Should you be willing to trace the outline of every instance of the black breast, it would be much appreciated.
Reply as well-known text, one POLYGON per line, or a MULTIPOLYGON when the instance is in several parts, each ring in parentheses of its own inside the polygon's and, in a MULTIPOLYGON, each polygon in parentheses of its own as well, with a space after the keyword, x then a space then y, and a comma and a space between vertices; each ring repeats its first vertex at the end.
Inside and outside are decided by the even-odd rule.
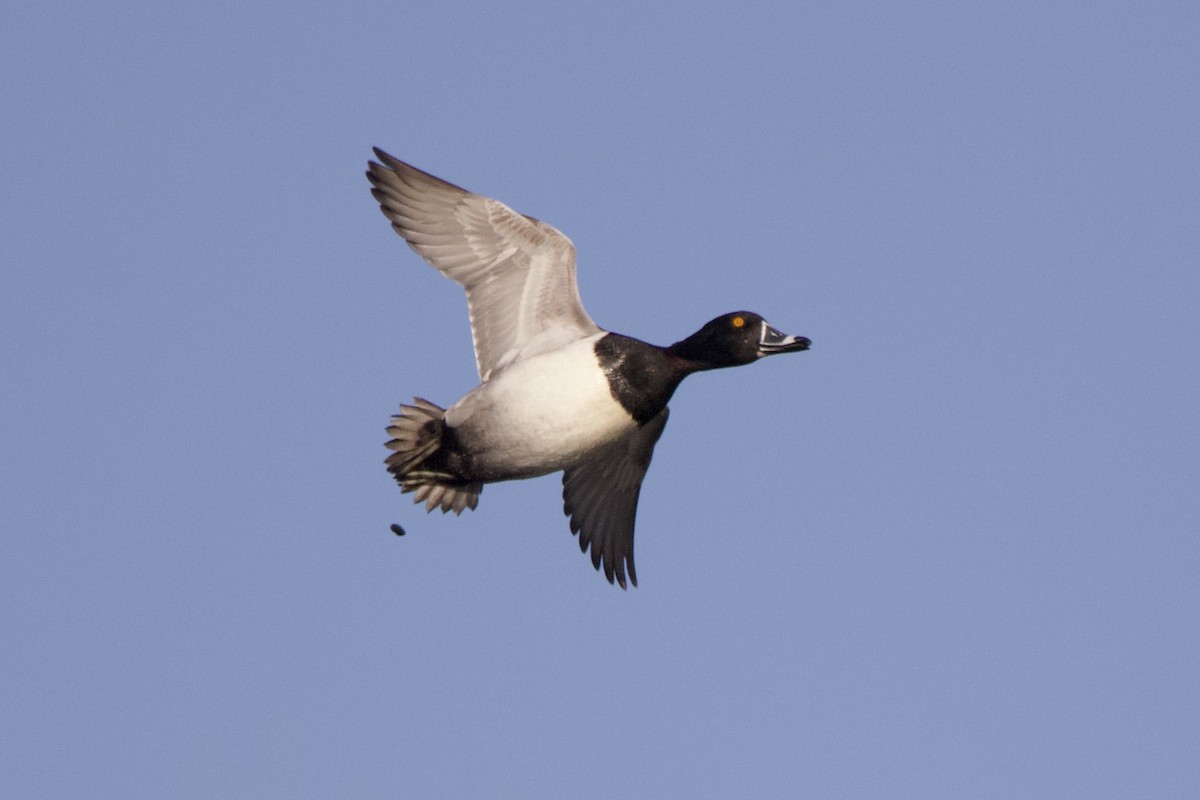
POLYGON ((612 395, 640 426, 657 416, 667 404, 686 372, 661 348, 620 334, 608 333, 596 342, 594 349, 600 364, 607 377, 612 395))

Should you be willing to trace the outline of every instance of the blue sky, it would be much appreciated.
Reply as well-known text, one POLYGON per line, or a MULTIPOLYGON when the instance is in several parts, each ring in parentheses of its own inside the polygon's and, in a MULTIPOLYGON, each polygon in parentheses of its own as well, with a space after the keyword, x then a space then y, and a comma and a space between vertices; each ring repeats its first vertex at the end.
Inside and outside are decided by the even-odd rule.
POLYGON ((1200 322, 1200 11, 1186 3, 503 4, 441 2, 415 5, 59 4, 3 11, 0 39, 3 234, 0 238, 0 523, 0 794, 9 797, 664 797, 1161 798, 1194 796, 1199 761, 1200 322), (638 589, 621 593, 596 576, 566 527, 557 477, 487 487, 475 513, 428 517, 399 493, 382 466, 387 416, 414 393, 448 404, 476 382, 464 298, 392 234, 361 175, 373 145, 559 227, 576 242, 583 301, 599 325, 660 344, 678 340, 720 312, 748 307, 814 342, 811 352, 693 378, 682 386, 643 490, 638 522, 638 589))

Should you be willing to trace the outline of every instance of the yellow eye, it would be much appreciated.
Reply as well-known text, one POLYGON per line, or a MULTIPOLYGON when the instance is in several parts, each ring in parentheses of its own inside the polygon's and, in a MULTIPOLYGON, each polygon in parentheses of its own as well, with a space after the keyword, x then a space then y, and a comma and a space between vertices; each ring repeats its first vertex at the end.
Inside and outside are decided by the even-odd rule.
POLYGON ((732 319, 731 323, 734 328, 741 328, 745 326, 745 319, 741 316, 737 316, 732 319))

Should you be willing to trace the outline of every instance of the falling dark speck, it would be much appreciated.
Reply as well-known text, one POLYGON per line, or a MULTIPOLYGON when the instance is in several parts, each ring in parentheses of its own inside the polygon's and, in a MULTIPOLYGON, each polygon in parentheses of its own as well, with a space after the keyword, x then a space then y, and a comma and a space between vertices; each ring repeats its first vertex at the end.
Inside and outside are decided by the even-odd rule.
POLYGON ((391 524, 390 529, 395 535, 400 536, 404 536, 406 532, 403 527, 398 524, 391 524))

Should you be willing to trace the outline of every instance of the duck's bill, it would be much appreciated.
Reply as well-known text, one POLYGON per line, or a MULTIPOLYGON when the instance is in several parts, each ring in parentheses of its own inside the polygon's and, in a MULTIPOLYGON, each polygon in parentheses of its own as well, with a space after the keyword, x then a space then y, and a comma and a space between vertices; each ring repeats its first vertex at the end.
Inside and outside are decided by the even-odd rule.
POLYGON ((809 349, 811 342, 807 337, 784 334, 763 321, 763 327, 758 346, 759 357, 781 353, 803 351, 809 349))

